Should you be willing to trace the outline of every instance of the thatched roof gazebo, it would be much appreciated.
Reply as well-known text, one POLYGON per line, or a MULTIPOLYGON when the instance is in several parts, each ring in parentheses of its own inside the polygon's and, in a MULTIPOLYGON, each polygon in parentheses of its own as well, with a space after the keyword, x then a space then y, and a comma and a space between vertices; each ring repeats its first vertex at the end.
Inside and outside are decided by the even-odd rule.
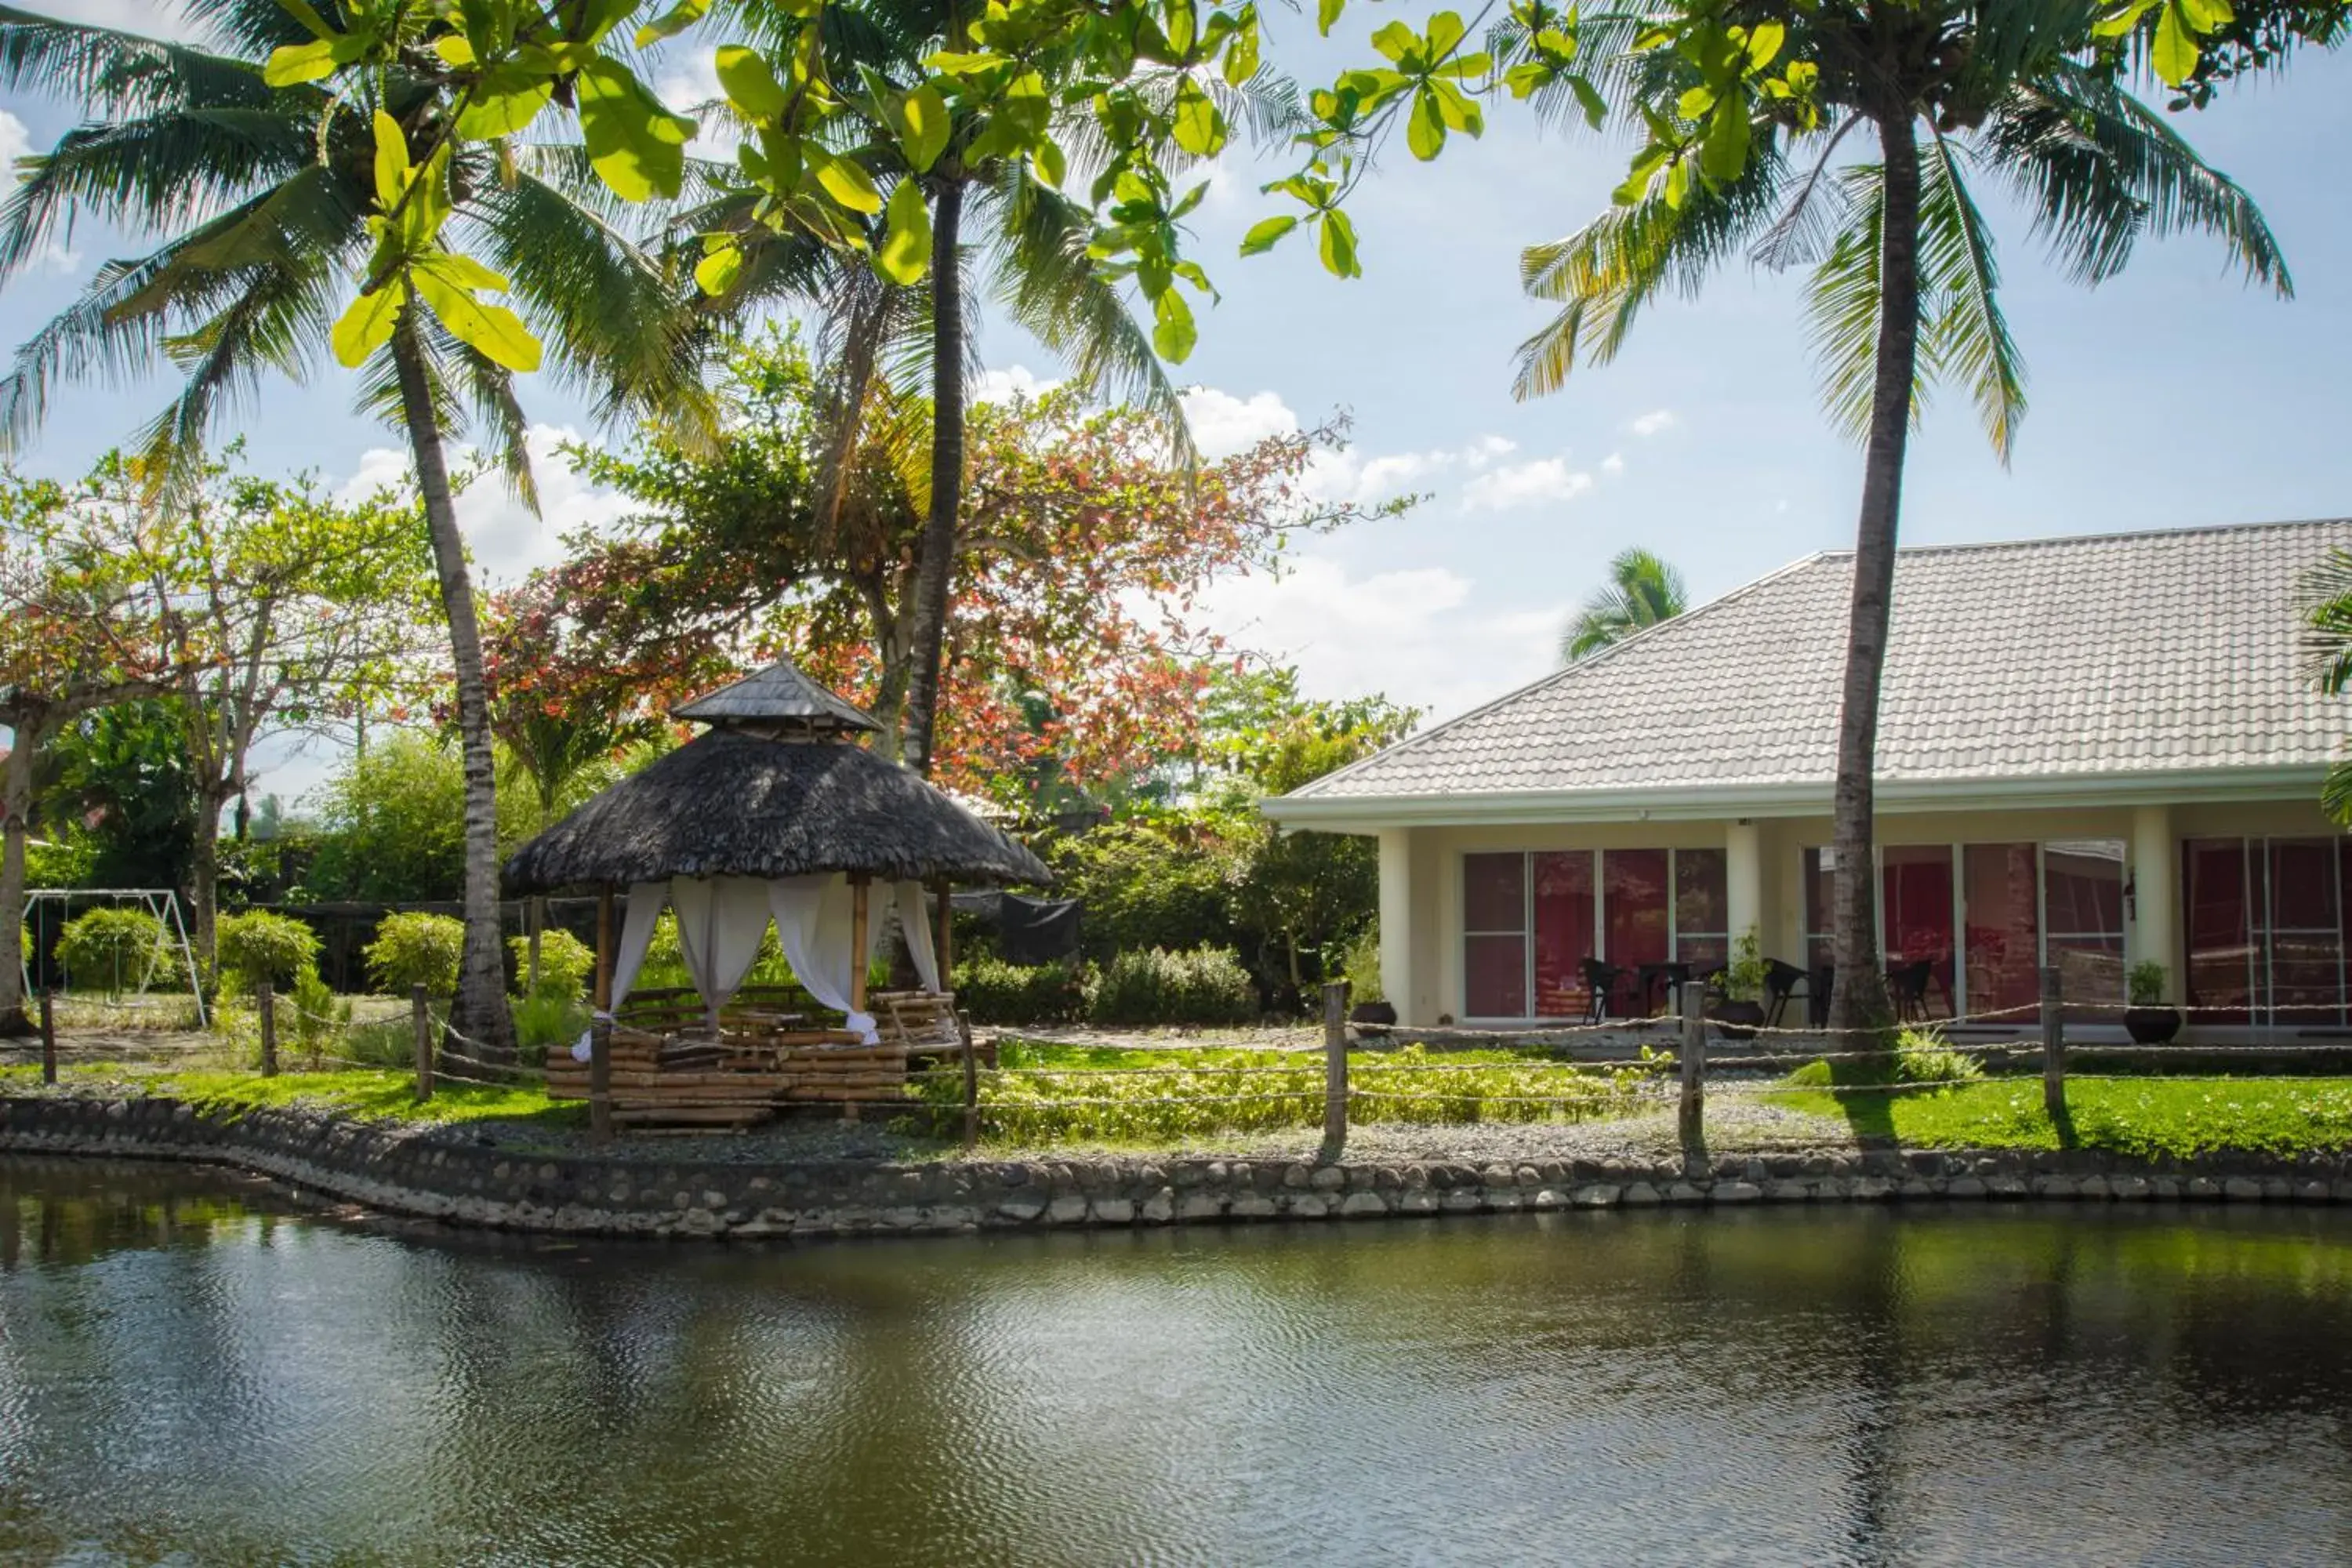
POLYGON ((880 724, 785 661, 674 710, 673 717, 709 724, 710 730, 598 795, 518 850, 504 868, 508 891, 520 896, 585 886, 600 891, 596 1006, 603 1022, 628 994, 663 909, 677 908, 681 950, 703 1003, 711 1043, 723 1042, 719 1014, 749 973, 772 919, 796 980, 823 1005, 845 1014, 841 1044, 878 1043, 866 987, 870 936, 879 917, 871 891, 898 905, 910 955, 927 994, 943 994, 950 963, 948 891, 952 884, 1048 883, 1053 875, 1033 853, 915 773, 858 743, 880 724), (614 942, 613 896, 627 890, 626 922, 614 942), (923 909, 927 887, 936 900, 936 929, 923 909))

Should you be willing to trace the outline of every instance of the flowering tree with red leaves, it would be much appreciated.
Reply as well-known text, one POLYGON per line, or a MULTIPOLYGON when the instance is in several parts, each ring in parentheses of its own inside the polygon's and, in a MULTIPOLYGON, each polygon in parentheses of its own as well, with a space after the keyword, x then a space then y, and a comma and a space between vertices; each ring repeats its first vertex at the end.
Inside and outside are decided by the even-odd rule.
MULTIPOLYGON (((1201 593, 1222 576, 1276 569, 1286 539, 1383 510, 1316 500, 1301 485, 1315 451, 1338 443, 1342 425, 1273 437, 1237 455, 1189 470, 1171 458, 1160 425, 1137 410, 1092 408, 1074 391, 972 408, 933 776, 966 791, 1031 795, 1042 773, 1079 786, 1118 777, 1190 752, 1197 739, 1204 663, 1223 651, 1197 614, 1201 593)), ((877 714, 895 745, 912 653, 917 547, 928 497, 904 434, 928 426, 920 400, 894 394, 863 411, 854 440, 835 443, 826 380, 791 335, 770 335, 737 350, 722 395, 739 411, 715 451, 690 451, 648 428, 627 454, 575 447, 569 455, 583 475, 625 495, 642 509, 611 536, 575 539, 573 557, 550 576, 557 611, 602 664, 649 672, 712 672, 783 651, 877 714), (828 461, 842 464, 838 486, 821 483, 828 461)))

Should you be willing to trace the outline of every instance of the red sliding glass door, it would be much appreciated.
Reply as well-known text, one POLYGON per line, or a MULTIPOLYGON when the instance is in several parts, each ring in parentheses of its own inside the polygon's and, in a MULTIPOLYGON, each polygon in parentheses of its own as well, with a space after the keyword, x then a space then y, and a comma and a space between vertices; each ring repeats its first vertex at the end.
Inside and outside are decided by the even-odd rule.
POLYGON ((1591 1002, 1582 964, 1595 953, 1595 913, 1591 853, 1588 850, 1532 854, 1535 886, 1535 965, 1536 1016, 1568 1017, 1582 1015, 1591 1002))

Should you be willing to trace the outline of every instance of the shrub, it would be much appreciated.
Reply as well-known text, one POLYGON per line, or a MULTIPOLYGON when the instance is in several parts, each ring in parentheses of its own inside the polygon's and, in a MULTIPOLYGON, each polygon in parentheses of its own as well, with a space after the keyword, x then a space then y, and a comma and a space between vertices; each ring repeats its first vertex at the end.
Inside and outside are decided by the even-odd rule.
POLYGON ((239 992, 254 992, 265 978, 280 989, 299 989, 305 975, 314 976, 320 942, 315 932, 299 919, 265 911, 255 911, 220 917, 216 924, 215 940, 219 971, 239 992))
POLYGON ((375 939, 364 952, 370 977, 379 992, 398 996, 422 983, 430 996, 454 995, 462 959, 465 928, 462 920, 426 913, 397 913, 386 916, 378 926, 375 939))
POLYGON ((569 1048, 581 1034, 590 1026, 591 1014, 575 994, 558 994, 543 990, 517 1003, 513 1010, 520 1058, 528 1065, 540 1065, 550 1052, 569 1048))
POLYGON ((1982 1065, 1973 1058, 1949 1047, 1941 1036, 1932 1029, 1904 1029, 1897 1038, 1895 1073, 1898 1081, 1909 1083, 1956 1083, 1982 1078, 1982 1065))
POLYGON ((93 909, 68 922, 59 933, 55 952, 70 984, 100 987, 111 995, 129 986, 142 988, 161 959, 166 934, 161 921, 144 910, 128 908, 93 909))
POLYGON ((331 1039, 349 1031, 352 1016, 352 1003, 347 998, 337 997, 313 967, 306 967, 295 977, 291 1001, 295 1010, 291 1030, 297 1045, 316 1059, 331 1039))
POLYGON ((951 979, 957 1005, 977 1023, 1002 1025, 1066 1023, 1080 1021, 1086 1014, 1088 974, 1082 966, 1066 962, 1030 966, 1013 964, 990 956, 975 955, 956 967, 951 979))
POLYGON ((1089 989, 1087 1016, 1091 1022, 1121 1025, 1213 1025, 1246 1023, 1257 1016, 1256 988, 1233 951, 1205 946, 1174 952, 1157 948, 1119 953, 1099 971, 1089 989))
POLYGON ((578 1000, 585 994, 587 981, 594 970, 595 956, 592 948, 568 931, 551 929, 543 931, 540 940, 540 980, 536 987, 528 987, 530 939, 525 935, 509 939, 519 986, 527 988, 530 996, 549 996, 563 1002, 578 1000))

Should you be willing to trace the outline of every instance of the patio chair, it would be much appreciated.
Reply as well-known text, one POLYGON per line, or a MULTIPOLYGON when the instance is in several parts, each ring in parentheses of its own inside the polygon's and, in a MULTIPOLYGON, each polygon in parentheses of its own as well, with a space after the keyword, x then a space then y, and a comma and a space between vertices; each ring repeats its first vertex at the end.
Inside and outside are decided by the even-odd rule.
POLYGON ((1587 957, 1581 963, 1581 972, 1590 997, 1584 1022, 1597 1024, 1606 1021, 1611 994, 1630 977, 1626 969, 1587 957))
POLYGON ((1934 960, 1924 959, 1890 968, 1887 977, 1890 996, 1895 1005, 1897 1019, 1903 1022, 1924 1022, 1927 1016, 1926 994, 1934 975, 1934 960))
POLYGON ((1803 969, 1777 959, 1768 960, 1765 985, 1766 1026, 1775 1028, 1780 1026, 1797 986, 1810 984, 1811 978, 1803 969))
POLYGON ((1665 999, 1675 994, 1677 988, 1693 978, 1689 963, 1670 961, 1640 964, 1638 972, 1637 990, 1640 1011, 1648 1016, 1655 1016, 1665 1005, 1665 999))

